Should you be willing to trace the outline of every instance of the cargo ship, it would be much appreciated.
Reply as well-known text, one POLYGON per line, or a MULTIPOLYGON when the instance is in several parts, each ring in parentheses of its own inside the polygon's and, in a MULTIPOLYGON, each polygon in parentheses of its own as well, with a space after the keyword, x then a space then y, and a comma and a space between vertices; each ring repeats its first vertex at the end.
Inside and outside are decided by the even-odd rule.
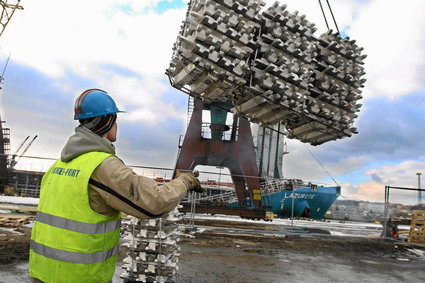
MULTIPOLYGON (((300 180, 274 180, 265 182, 261 184, 261 205, 265 210, 267 215, 267 219, 274 218, 289 218, 293 217, 300 218, 306 218, 318 220, 323 219, 326 213, 332 205, 341 194, 341 187, 337 186, 332 186, 318 185, 310 183, 305 183, 300 180)), ((227 207, 236 210, 245 207, 238 200, 233 184, 224 182, 220 183, 210 180, 203 182, 201 180, 201 185, 207 190, 202 194, 197 196, 195 200, 196 204, 194 211, 203 210, 208 206, 214 205, 222 208, 227 207)), ((248 200, 247 209, 255 209, 254 204, 248 200)), ((194 200, 189 198, 182 201, 188 205, 194 200)))
MULTIPOLYGON (((341 187, 337 186, 324 186, 312 184, 305 184, 301 183, 299 187, 292 187, 292 185, 288 185, 290 189, 275 187, 275 189, 264 189, 262 195, 262 203, 264 207, 270 207, 270 211, 281 218, 302 217, 314 219, 318 220, 323 219, 326 213, 341 193, 341 187)), ((286 184, 290 184, 287 181, 286 184)))
POLYGON ((254 145, 256 149, 257 165, 260 169, 261 175, 267 179, 261 183, 262 203, 263 207, 268 207, 271 212, 281 218, 298 217, 304 217, 318 220, 323 219, 326 213, 334 202, 341 194, 341 187, 321 184, 317 184, 310 182, 306 182, 300 179, 283 179, 283 166, 284 156, 289 153, 286 143, 284 141, 285 136, 281 134, 277 126, 275 131, 256 125, 252 125, 251 129, 253 133, 254 145))

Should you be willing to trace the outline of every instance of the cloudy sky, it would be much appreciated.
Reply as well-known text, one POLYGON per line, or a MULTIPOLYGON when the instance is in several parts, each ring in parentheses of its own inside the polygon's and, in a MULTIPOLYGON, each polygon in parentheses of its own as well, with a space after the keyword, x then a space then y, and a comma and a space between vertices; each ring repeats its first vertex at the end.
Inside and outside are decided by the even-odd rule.
MULTIPOLYGON (((119 140, 116 144, 118 154, 127 164, 165 167, 172 168, 176 162, 178 138, 184 131, 186 120, 187 95, 172 88, 164 74, 171 57, 171 49, 186 13, 187 0, 117 0, 65 1, 43 0, 35 1, 21 0, 24 10, 17 11, 0 39, 0 71, 4 68, 9 54, 10 60, 4 74, 4 83, 1 95, 1 118, 11 130, 12 154, 27 135, 38 137, 26 155, 56 158, 76 125, 73 119, 73 102, 84 89, 95 87, 104 89, 114 97, 120 107, 128 112, 119 116, 119 140)), ((349 138, 314 147, 292 140, 287 140, 290 153, 284 160, 284 176, 333 184, 331 179, 312 155, 310 150, 343 188, 343 195, 351 198, 383 201, 384 185, 417 187, 416 171, 425 173, 425 75, 425 19, 422 14, 425 9, 425 0, 407 0, 402 2, 395 0, 330 0, 339 29, 364 48, 368 56, 365 64, 367 82, 363 91, 362 108, 356 123, 359 134, 349 138)), ((281 0, 291 12, 298 10, 318 26, 316 37, 327 30, 318 2, 314 0, 281 0)), ((46 170, 46 166, 31 160, 20 164, 34 170, 46 170)), ((275 1, 264 1, 269 5, 275 1)))

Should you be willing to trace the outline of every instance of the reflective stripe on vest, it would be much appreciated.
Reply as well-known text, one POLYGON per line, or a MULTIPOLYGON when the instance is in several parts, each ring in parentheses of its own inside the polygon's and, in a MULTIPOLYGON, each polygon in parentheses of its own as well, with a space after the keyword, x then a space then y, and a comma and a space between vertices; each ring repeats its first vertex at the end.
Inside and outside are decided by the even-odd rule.
POLYGON ((102 251, 88 254, 61 250, 49 247, 38 243, 33 240, 31 240, 30 244, 30 248, 38 254, 49 258, 66 262, 86 264, 90 264, 104 261, 113 256, 118 253, 119 244, 110 249, 106 251, 102 251))
POLYGON ((76 232, 87 234, 97 234, 111 232, 119 228, 121 224, 121 219, 114 221, 98 223, 89 223, 81 222, 60 217, 39 211, 37 211, 35 221, 36 221, 56 227, 71 231, 76 232))

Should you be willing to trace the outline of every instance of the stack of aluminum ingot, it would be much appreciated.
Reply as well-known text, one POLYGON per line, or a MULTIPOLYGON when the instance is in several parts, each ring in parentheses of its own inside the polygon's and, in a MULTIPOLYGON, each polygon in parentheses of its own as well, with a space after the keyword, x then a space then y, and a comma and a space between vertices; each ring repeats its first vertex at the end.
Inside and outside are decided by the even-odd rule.
POLYGON ((176 209, 163 218, 149 219, 142 220, 130 216, 123 221, 124 238, 125 243, 122 245, 129 248, 127 256, 123 261, 123 266, 124 272, 120 277, 126 282, 175 282, 178 269, 177 265, 180 247, 178 245, 179 237, 179 233, 177 229, 177 221, 181 220, 182 214, 180 214, 176 209))
POLYGON ((248 60, 254 53, 256 47, 254 39, 254 31, 260 29, 260 24, 255 18, 261 8, 260 2, 248 0, 243 1, 221 0, 200 0, 192 2, 174 48, 174 55, 167 72, 172 78, 173 86, 180 89, 189 86, 191 96, 200 97, 206 101, 223 100, 224 96, 231 96, 237 93, 233 90, 246 85, 250 77, 249 72, 248 60))
POLYGON ((252 122, 267 125, 282 123, 286 128, 288 137, 297 139, 314 145, 349 136, 357 132, 353 124, 361 105, 357 102, 362 98, 360 89, 366 80, 361 78, 364 74, 362 49, 356 45, 354 40, 344 39, 330 31, 317 38, 313 36, 317 28, 296 11, 292 13, 288 12, 285 5, 281 5, 277 2, 260 14, 264 2, 260 0, 192 0, 180 33, 174 46, 172 59, 167 73, 173 86, 207 102, 216 101, 224 101, 234 104, 233 113, 247 118, 252 122))
POLYGON ((295 119, 306 116, 306 105, 309 94, 309 88, 314 80, 311 62, 316 56, 316 42, 311 39, 315 29, 314 25, 305 20, 305 16, 300 16, 296 13, 292 14, 286 11, 286 6, 280 6, 276 3, 261 14, 261 33, 257 41, 257 56, 252 62, 253 80, 249 90, 256 96, 235 106, 236 111, 243 112, 254 122, 265 124, 273 124, 285 120, 287 124, 295 119), (260 109, 250 107, 252 99, 256 100, 261 97, 266 98, 260 109))

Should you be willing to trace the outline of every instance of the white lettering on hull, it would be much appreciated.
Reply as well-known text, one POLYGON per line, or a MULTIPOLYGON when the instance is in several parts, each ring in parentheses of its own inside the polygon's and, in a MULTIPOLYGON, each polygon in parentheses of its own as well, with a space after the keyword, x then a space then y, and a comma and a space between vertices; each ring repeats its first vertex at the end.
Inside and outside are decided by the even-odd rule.
POLYGON ((292 199, 292 197, 295 199, 313 199, 317 196, 315 194, 301 193, 295 193, 294 196, 293 195, 293 193, 285 193, 283 198, 286 199, 292 199))

